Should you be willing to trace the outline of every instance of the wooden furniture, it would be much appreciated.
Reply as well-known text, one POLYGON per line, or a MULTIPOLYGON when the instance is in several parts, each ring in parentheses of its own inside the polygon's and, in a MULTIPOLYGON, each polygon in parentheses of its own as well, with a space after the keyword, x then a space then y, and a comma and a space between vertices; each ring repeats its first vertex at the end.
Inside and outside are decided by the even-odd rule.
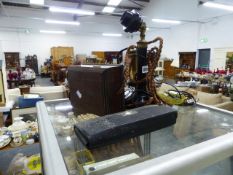
POLYGON ((51 79, 55 84, 63 83, 66 77, 66 73, 64 76, 64 69, 66 69, 69 65, 73 64, 74 52, 74 51, 73 47, 52 47, 51 50, 52 62, 51 79), (61 69, 63 69, 62 72, 63 72, 62 76, 60 76, 61 72, 61 69), (61 77, 63 78, 60 78, 61 77))
POLYGON ((158 76, 163 76, 164 72, 164 60, 160 60, 159 59, 158 64, 155 70, 155 75, 158 76))
POLYGON ((62 47, 58 46, 60 47, 52 47, 51 49, 52 63, 56 63, 55 62, 59 63, 70 64, 71 60, 65 59, 68 57, 72 57, 73 59, 74 55, 74 52, 73 47, 62 47))
POLYGON ((4 53, 5 55, 6 69, 14 69, 20 66, 19 56, 19 52, 6 52, 4 53))
POLYGON ((179 68, 178 68, 171 66, 173 60, 164 60, 164 78, 171 79, 175 79, 176 77, 176 73, 177 75, 180 71, 179 68))
POLYGON ((7 80, 9 90, 10 88, 11 90, 13 86, 11 85, 14 84, 14 87, 18 87, 20 85, 30 85, 32 87, 34 84, 35 86, 35 78, 33 79, 27 79, 13 80, 7 80))
POLYGON ((179 52, 179 58, 180 68, 184 70, 182 71, 194 71, 195 67, 196 53, 197 52, 179 52))
POLYGON ((27 57, 26 55, 25 62, 26 67, 28 67, 32 69, 36 74, 37 76, 39 74, 38 67, 38 63, 37 56, 35 55, 32 56, 28 55, 27 57))
POLYGON ((0 127, 3 127, 4 125, 4 121, 3 114, 4 113, 0 112, 0 127))
MULTIPOLYGON (((112 64, 113 63, 113 59, 117 59, 118 54, 120 52, 116 51, 92 51, 92 55, 96 55, 99 60, 100 58, 100 62, 103 63, 108 63, 112 64)), ((122 61, 118 60, 117 61, 117 63, 119 63, 122 61)), ((123 56, 121 55, 120 55, 121 57, 123 56)))
POLYGON ((5 96, 4 82, 3 77, 2 71, 0 68, 0 106, 5 106, 6 101, 5 96))
POLYGON ((96 55, 97 57, 97 59, 98 57, 103 64, 105 61, 105 52, 101 51, 92 51, 92 55, 96 55))

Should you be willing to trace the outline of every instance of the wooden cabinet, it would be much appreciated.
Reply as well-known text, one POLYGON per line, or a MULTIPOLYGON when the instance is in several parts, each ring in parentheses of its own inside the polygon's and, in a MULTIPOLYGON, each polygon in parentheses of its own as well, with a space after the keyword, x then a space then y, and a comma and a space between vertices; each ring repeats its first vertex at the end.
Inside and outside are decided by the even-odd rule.
POLYGON ((66 70, 69 65, 73 64, 74 56, 74 51, 73 47, 52 47, 51 50, 52 62, 51 77, 52 81, 56 84, 60 84, 60 83, 64 82, 64 81, 66 77, 66 70))
POLYGON ((19 53, 20 52, 5 52, 4 55, 5 53, 5 57, 6 69, 14 69, 20 66, 19 53))
POLYGON ((74 57, 74 51, 73 47, 52 47, 51 50, 51 56, 53 57, 52 62, 53 63, 64 63, 65 61, 65 64, 70 64, 71 61, 67 61, 67 59, 69 56, 72 60, 74 57))
POLYGON ((99 58, 101 62, 103 62, 104 64, 105 60, 105 52, 99 51, 92 51, 92 55, 98 56, 96 57, 99 58))
POLYGON ((173 60, 164 60, 164 78, 171 79, 175 79, 176 77, 176 73, 177 75, 180 71, 179 68, 178 68, 171 66, 173 60))
POLYGON ((99 60, 100 58, 101 63, 108 63, 112 64, 113 63, 113 59, 117 59, 117 63, 120 63, 122 60, 122 54, 120 55, 117 54, 120 52, 116 51, 92 51, 92 55, 96 55, 99 60), (120 58, 119 60, 117 57, 118 55, 120 58))
POLYGON ((28 67, 32 69, 36 74, 37 76, 39 73, 38 67, 38 63, 37 56, 35 55, 31 56, 29 55, 25 57, 25 63, 26 67, 28 67))
POLYGON ((163 76, 164 68, 164 60, 160 60, 159 59, 158 64, 155 70, 155 76, 163 76))
POLYGON ((186 71, 194 71, 195 69, 195 68, 196 52, 180 52, 179 54, 179 58, 180 68, 185 70, 186 71))

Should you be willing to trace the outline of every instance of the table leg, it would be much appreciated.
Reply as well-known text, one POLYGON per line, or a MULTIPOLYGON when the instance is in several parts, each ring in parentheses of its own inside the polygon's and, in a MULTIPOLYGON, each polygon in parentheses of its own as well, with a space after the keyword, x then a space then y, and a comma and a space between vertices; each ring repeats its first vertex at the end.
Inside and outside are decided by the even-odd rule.
POLYGON ((3 127, 4 126, 4 122, 3 113, 1 111, 0 116, 0 127, 3 127))
POLYGON ((151 149, 151 145, 150 147, 151 143, 151 134, 149 133, 147 134, 145 134, 144 137, 144 155, 149 155, 151 151, 150 152, 151 149))
POLYGON ((8 82, 9 89, 12 89, 12 82, 8 82))

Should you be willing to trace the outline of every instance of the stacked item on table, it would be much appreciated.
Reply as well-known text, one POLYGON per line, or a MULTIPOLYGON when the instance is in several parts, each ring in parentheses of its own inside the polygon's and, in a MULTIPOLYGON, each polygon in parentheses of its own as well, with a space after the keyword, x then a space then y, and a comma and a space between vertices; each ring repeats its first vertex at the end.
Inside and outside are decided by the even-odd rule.
POLYGON ((38 125, 37 122, 31 121, 29 121, 25 122, 21 120, 23 118, 19 117, 15 117, 17 118, 14 118, 14 123, 8 127, 4 127, 0 128, 0 149, 5 147, 10 144, 11 147, 16 147, 20 146, 24 144, 32 144, 39 141, 38 129, 38 125))
POLYGON ((194 88, 198 86, 200 83, 201 82, 191 81, 186 81, 184 82, 178 81, 177 84, 174 85, 177 87, 190 87, 194 88))
POLYGON ((19 107, 22 108, 31 107, 35 107, 37 102, 40 101, 42 101, 44 98, 37 94, 25 94, 22 96, 18 97, 19 107))

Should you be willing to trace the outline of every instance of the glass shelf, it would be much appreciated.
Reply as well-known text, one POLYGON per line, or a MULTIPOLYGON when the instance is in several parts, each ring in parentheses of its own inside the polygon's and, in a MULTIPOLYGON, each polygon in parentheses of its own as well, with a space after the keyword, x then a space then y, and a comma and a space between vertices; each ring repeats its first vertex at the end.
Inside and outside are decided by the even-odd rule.
POLYGON ((69 127, 73 128, 74 123, 78 121, 72 113, 72 107, 69 100, 58 100, 60 101, 41 102, 39 103, 44 103, 48 117, 53 129, 63 160, 65 163, 67 174, 85 174, 93 173, 99 175, 113 172, 120 169, 165 155, 169 154, 211 139, 233 132, 233 118, 231 113, 201 105, 181 107, 175 107, 178 111, 178 117, 175 125, 134 138, 126 140, 123 140, 118 143, 100 148, 91 150, 84 147, 80 141, 69 127))

